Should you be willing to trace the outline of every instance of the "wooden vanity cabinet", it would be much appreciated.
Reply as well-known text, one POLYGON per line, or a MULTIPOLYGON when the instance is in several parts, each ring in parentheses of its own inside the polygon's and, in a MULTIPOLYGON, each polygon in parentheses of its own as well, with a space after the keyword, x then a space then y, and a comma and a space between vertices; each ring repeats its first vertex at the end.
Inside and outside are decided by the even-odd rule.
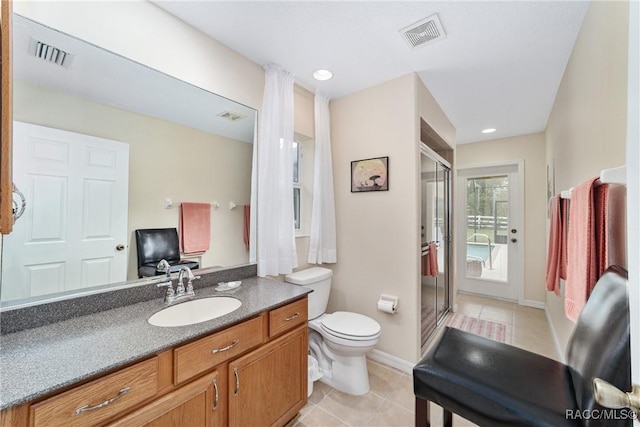
POLYGON ((281 426, 292 420, 307 401, 307 356, 308 352, 307 301, 305 297, 220 331, 165 351, 155 356, 37 402, 23 404, 0 412, 0 427, 101 426, 175 426, 204 427, 241 426, 281 426))
POLYGON ((266 315, 259 316, 193 342, 174 349, 174 384, 179 384, 213 368, 221 363, 260 345, 265 339, 265 333, 266 315))
POLYGON ((201 378, 181 387, 134 412, 108 425, 110 427, 147 426, 151 427, 184 426, 219 427, 226 425, 226 381, 224 369, 217 369, 201 378))
POLYGON ((158 358, 157 356, 97 379, 45 400, 30 407, 31 427, 48 427, 57 426, 82 427, 90 425, 100 425, 123 414, 143 402, 155 396, 158 390, 158 358))
POLYGON ((232 427, 257 426, 282 426, 294 417, 307 402, 307 362, 308 358, 307 341, 307 326, 305 325, 270 342, 256 350, 229 363, 228 373, 229 385, 229 404, 228 425, 232 427))

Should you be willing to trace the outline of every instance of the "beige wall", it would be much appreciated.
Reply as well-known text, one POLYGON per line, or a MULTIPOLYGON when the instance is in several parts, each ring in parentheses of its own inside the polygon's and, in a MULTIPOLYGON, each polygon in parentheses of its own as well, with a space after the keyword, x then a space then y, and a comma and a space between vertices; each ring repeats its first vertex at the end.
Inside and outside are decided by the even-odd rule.
POLYGON ((419 116, 423 118, 439 135, 443 139, 444 139, 451 148, 455 148, 456 129, 442 110, 433 96, 418 76, 417 74, 414 74, 418 105, 418 110, 419 116))
MULTIPOLYGON (((520 160, 524 160, 524 223, 523 238, 525 243, 524 270, 524 299, 530 302, 544 303, 545 299, 544 285, 546 262, 546 243, 544 230, 546 225, 546 178, 545 145, 544 133, 533 134, 467 144, 458 145, 456 149, 456 158, 457 166, 462 168, 471 166, 520 160)), ((458 205, 458 211, 464 212, 464 208, 458 205)))
MULTIPOLYGON (((556 192, 567 189, 593 176, 597 176, 601 169, 620 166, 625 162, 627 88, 628 2, 592 2, 587 13, 562 80, 546 129, 546 161, 555 160, 556 192)), ((547 293, 546 300, 549 317, 563 353, 574 324, 564 317, 563 300, 552 293, 547 293)))
MULTIPOLYGON (((419 114, 416 74, 410 74, 335 100, 331 101, 332 143, 336 207, 338 263, 332 267, 334 271, 333 285, 328 311, 345 310, 361 313, 373 318, 381 324, 382 334, 377 350, 410 362, 416 362, 420 355, 419 334, 420 313, 419 260, 420 237, 419 230, 419 161, 419 114), (389 155, 389 192, 350 193, 350 162, 356 160, 389 155), (377 302, 381 293, 399 296, 398 314, 390 315, 377 310, 377 302)), ((439 118, 444 116, 433 99, 425 101, 431 111, 439 111, 439 118)), ((436 119, 432 126, 441 126, 436 119)))
POLYGON ((199 258, 201 266, 230 266, 248 263, 248 255, 243 240, 243 209, 228 210, 230 200, 241 206, 250 203, 250 187, 252 144, 207 133, 166 121, 106 106, 64 94, 14 82, 14 120, 125 142, 129 145, 129 205, 127 243, 129 247, 128 280, 137 278, 137 263, 134 230, 141 228, 179 227, 179 202, 184 201, 211 203, 218 200, 221 207, 211 213, 211 248, 199 258), (164 209, 164 200, 168 197, 174 201, 174 209, 164 209))

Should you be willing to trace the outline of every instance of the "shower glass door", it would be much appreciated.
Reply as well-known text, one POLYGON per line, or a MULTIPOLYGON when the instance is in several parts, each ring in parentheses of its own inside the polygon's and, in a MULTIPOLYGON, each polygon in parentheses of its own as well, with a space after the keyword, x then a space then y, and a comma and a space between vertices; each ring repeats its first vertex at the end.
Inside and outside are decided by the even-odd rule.
POLYGON ((443 160, 438 159, 431 153, 423 148, 421 159, 421 250, 420 254, 421 286, 421 345, 425 344, 431 334, 442 320, 449 309, 449 271, 450 191, 450 170, 443 160))

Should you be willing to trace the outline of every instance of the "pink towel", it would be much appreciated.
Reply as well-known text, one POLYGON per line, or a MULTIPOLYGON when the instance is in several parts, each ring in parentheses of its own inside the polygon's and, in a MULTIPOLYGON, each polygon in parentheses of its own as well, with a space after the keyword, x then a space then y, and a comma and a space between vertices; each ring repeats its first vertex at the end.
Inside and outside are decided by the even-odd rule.
POLYGON ((570 225, 568 233, 568 255, 567 276, 565 296, 565 312, 567 317, 575 322, 583 308, 597 279, 596 241, 594 205, 594 182, 599 178, 593 178, 574 188, 571 194, 570 213, 570 225))
POLYGON ((560 195, 555 195, 550 199, 549 204, 550 230, 549 228, 546 274, 546 290, 553 291, 556 295, 560 295, 560 274, 562 258, 562 237, 564 233, 560 207, 561 201, 560 195))
POLYGON ((181 203, 181 215, 180 224, 182 251, 186 254, 202 253, 209 249, 210 241, 210 212, 211 208, 210 204, 202 203, 181 203))
POLYGON ((428 261, 427 263, 428 267, 427 274, 428 276, 437 277, 439 273, 438 261, 437 256, 437 242, 432 242, 428 244, 429 251, 427 257, 428 261))
POLYGON ((567 239, 569 224, 569 206, 570 202, 566 199, 560 198, 560 205, 561 225, 562 229, 561 236, 561 249, 560 253, 559 274, 560 279, 567 280, 567 239))
POLYGON ((596 253, 596 260, 597 264, 596 273, 596 280, 600 277, 609 266, 609 233, 608 206, 609 184, 603 184, 594 188, 594 211, 595 231, 596 253))
POLYGON ((244 217, 243 238, 247 252, 250 248, 250 205, 245 205, 244 208, 244 217))
POLYGON ((616 185, 610 184, 608 190, 607 230, 608 234, 607 254, 609 265, 617 265, 628 268, 626 249, 626 238, 627 234, 626 229, 626 192, 626 187, 623 185, 616 185))

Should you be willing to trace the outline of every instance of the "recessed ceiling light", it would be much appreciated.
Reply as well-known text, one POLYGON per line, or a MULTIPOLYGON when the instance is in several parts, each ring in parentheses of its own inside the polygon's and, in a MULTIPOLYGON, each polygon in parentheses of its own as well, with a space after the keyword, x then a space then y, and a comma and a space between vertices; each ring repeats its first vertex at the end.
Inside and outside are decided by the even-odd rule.
POLYGON ((333 77, 333 73, 331 71, 324 69, 319 69, 313 72, 313 77, 317 80, 321 81, 325 81, 330 79, 333 77))
POLYGON ((492 133, 496 131, 496 129, 494 128, 488 128, 481 131, 484 134, 492 133))

